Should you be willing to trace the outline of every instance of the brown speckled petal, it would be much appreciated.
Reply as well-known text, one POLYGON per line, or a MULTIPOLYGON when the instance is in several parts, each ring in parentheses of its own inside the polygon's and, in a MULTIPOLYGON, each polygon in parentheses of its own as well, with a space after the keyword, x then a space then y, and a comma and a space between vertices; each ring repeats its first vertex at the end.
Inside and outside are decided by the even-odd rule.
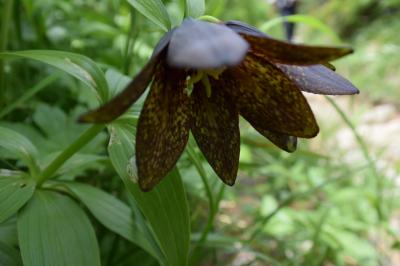
POLYGON ((192 94, 193 102, 193 121, 192 132, 200 149, 211 166, 224 183, 229 185, 233 185, 237 176, 240 148, 240 137, 238 121, 239 115, 235 105, 231 101, 230 96, 225 93, 221 87, 225 85, 221 81, 211 80, 212 88, 212 93, 210 97, 207 97, 204 87, 199 82, 195 86, 192 94))
POLYGON ((135 102, 136 102, 146 89, 149 83, 151 82, 154 70, 158 62, 158 57, 153 57, 137 75, 128 85, 123 91, 111 100, 96 110, 88 112, 79 117, 79 122, 98 123, 108 123, 119 117, 121 115, 135 102))
POLYGON ((331 61, 352 53, 354 51, 349 47, 334 47, 312 46, 298 44, 294 44, 272 38, 253 27, 242 22, 234 21, 229 21, 224 24, 241 35, 246 40, 250 43, 250 48, 252 52, 260 56, 277 63, 300 65, 311 65, 323 63, 331 61))
POLYGON ((299 87, 303 91, 319 94, 332 95, 347 95, 356 94, 360 92, 355 86, 345 79, 330 69, 322 65, 306 66, 293 66, 289 65, 277 64, 278 67, 287 74, 287 76, 295 82, 299 87))
POLYGON ((296 151, 297 145, 297 138, 293 136, 289 136, 284 134, 278 133, 263 129, 254 127, 257 131, 269 140, 275 145, 281 149, 291 153, 295 151, 296 151))
POLYGON ((147 191, 151 189, 164 178, 176 163, 184 149, 188 139, 191 117, 191 107, 190 98, 185 91, 185 73, 180 71, 170 69, 166 70, 166 63, 159 65, 156 70, 154 81, 139 118, 136 137, 136 153, 139 183, 141 189, 147 191))
POLYGON ((297 137, 310 138, 316 136, 319 130, 313 114, 306 100, 295 83, 288 78, 280 69, 262 58, 249 54, 242 64, 226 71, 223 75, 224 80, 230 81, 232 86, 226 86, 230 94, 234 96, 235 101, 238 105, 240 114, 258 130, 266 130, 297 137))

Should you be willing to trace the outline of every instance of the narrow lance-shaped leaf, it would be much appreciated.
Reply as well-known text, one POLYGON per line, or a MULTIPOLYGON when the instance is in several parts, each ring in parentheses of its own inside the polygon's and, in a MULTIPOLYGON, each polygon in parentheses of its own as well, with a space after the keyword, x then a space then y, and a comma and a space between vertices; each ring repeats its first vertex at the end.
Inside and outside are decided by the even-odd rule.
POLYGON ((98 66, 89 58, 79 54, 67 52, 50 50, 25 50, 27 51, 5 52, 0 53, 0 58, 23 58, 36 60, 53 66, 73 76, 81 81, 94 90, 98 95, 101 101, 101 102, 108 100, 109 95, 108 86, 104 74, 98 66))
POLYGON ((13 130, 4 127, 0 127, 0 147, 2 147, 13 153, 27 165, 31 171, 33 175, 37 174, 38 168, 35 158, 38 152, 37 149, 31 141, 24 136, 13 130))
POLYGON ((167 11, 164 5, 161 0, 127 0, 130 4, 142 14, 166 32, 171 29, 171 24, 169 16, 167 11))
POLYGON ((152 228, 161 248, 165 255, 167 265, 175 266, 176 265, 183 266, 187 265, 190 241, 190 225, 188 205, 182 181, 178 170, 174 168, 167 177, 150 192, 142 192, 138 186, 127 179, 126 183, 129 191, 133 196, 136 202, 147 219, 152 228))
POLYGON ((197 18, 203 15, 204 15, 205 9, 205 1, 203 0, 186 0, 186 8, 185 12, 187 17, 197 18))
POLYGON ((35 183, 31 180, 13 177, 0 177, 0 223, 1 223, 17 212, 31 197, 35 189, 35 183))
POLYGON ((100 258, 98 246, 94 230, 88 218, 84 212, 73 200, 68 197, 54 192, 46 191, 36 191, 34 195, 25 208, 21 210, 18 216, 18 236, 23 262, 25 266, 63 266, 67 265, 82 266, 100 266, 100 258))
POLYGON ((0 265, 9 266, 22 266, 22 261, 20 255, 20 254, 17 249, 4 243, 0 241, 0 265))
POLYGON ((164 264, 173 266, 187 264, 190 234, 189 215, 186 196, 184 190, 183 185, 178 172, 175 170, 150 192, 141 192, 135 180, 137 180, 134 152, 135 127, 130 123, 121 123, 118 120, 110 125, 111 137, 108 149, 111 161, 117 172, 124 182, 133 198, 143 213, 152 229, 153 234, 165 256, 164 264))
POLYGON ((161 262, 162 255, 156 245, 153 238, 145 233, 135 221, 132 210, 123 202, 111 195, 99 189, 85 184, 73 182, 65 182, 61 184, 66 187, 83 202, 93 215, 107 228, 142 248, 161 262))

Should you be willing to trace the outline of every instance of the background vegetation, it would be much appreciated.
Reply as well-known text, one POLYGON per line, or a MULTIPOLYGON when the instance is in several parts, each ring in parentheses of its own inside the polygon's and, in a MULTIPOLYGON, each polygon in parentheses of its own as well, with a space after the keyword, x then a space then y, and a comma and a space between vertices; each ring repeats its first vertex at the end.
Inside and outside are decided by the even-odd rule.
MULTIPOLYGON (((0 44, 0 129, 0 265, 55 265, 101 265, 135 265, 400 265, 399 183, 400 155, 399 74, 400 56, 400 0, 364 0, 360 1, 318 0, 302 1, 298 12, 309 16, 293 19, 298 21, 295 42, 331 45, 345 43, 354 47, 357 53, 335 63, 338 72, 350 79, 362 92, 356 96, 327 98, 315 95, 307 95, 320 125, 321 133, 314 140, 301 140, 297 152, 290 154, 280 151, 242 121, 241 125, 242 139, 240 170, 237 183, 234 187, 225 187, 212 171, 193 142, 189 144, 177 167, 163 183, 150 193, 142 194, 134 181, 134 134, 140 103, 134 105, 128 114, 106 126, 89 126, 76 123, 78 115, 115 95, 146 62, 162 33, 156 22, 163 25, 162 14, 149 20, 135 9, 135 0, 2 0, 0 4, 1 23, 0 44), (74 156, 61 165, 69 155, 74 156)), ((274 20, 278 15, 273 5, 263 0, 207 0, 205 13, 224 19, 238 19, 259 27, 277 38, 283 37, 281 24, 274 20)), ((174 26, 182 19, 182 1, 164 1, 174 26)))

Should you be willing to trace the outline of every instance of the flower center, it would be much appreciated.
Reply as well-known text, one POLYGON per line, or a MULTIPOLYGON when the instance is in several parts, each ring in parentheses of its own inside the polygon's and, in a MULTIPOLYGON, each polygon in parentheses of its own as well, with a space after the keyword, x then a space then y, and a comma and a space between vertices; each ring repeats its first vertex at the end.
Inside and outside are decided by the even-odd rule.
POLYGON ((227 67, 221 67, 223 68, 213 69, 209 69, 197 70, 195 71, 187 77, 187 91, 189 96, 192 93, 194 84, 201 81, 206 91, 207 98, 211 96, 211 84, 209 79, 209 75, 210 76, 214 79, 218 80, 220 76, 225 69, 227 67))

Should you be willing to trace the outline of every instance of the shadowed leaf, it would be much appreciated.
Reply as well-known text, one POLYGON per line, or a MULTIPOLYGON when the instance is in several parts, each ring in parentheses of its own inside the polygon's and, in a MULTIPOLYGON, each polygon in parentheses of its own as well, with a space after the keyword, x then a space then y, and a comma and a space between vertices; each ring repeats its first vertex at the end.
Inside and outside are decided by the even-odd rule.
POLYGON ((193 122, 192 131, 198 145, 209 163, 217 174, 226 184, 233 185, 237 175, 240 150, 240 139, 238 115, 238 111, 230 98, 220 86, 224 86, 223 82, 212 80, 212 93, 210 97, 207 97, 205 89, 201 83, 196 84, 192 95, 193 99, 193 122))
POLYGON ((54 192, 37 190, 34 195, 25 207, 19 212, 17 221, 18 237, 22 257, 24 266, 57 266, 61 265, 88 266, 96 266, 100 265, 100 256, 97 242, 95 232, 87 216, 77 203, 68 197, 54 192))
POLYGON ((19 251, 15 248, 6 244, 1 241, 0 242, 0 265, 9 266, 21 266, 23 265, 19 251))
POLYGON ((4 222, 7 219, 14 214, 30 199, 34 192, 35 188, 35 184, 33 180, 29 179, 25 179, 13 177, 1 177, 0 180, 0 223, 4 222))
POLYGON ((72 182, 65 182, 61 185, 65 186, 70 190, 83 202, 97 220, 106 227, 116 233, 142 248, 155 258, 162 258, 160 251, 157 247, 154 240, 143 231, 137 223, 132 211, 126 204, 113 196, 97 188, 82 183, 72 182))
POLYGON ((171 27, 171 23, 170 18, 166 9, 166 8, 161 0, 127 0, 129 4, 130 4, 142 14, 158 26, 165 31, 168 31, 171 27))

